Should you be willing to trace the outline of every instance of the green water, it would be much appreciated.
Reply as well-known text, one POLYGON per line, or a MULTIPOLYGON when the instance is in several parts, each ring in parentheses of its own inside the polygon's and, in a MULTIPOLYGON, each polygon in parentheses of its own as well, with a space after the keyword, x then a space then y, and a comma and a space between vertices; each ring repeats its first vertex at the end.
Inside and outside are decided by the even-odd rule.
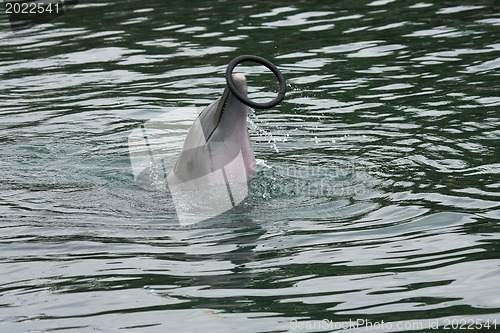
MULTIPOLYGON (((202 1, 171 2, 137 1, 84 1, 54 21, 13 34, 6 15, 0 10, 0 332, 92 331, 171 332, 327 332, 350 326, 350 331, 460 331, 455 323, 475 331, 495 332, 494 321, 500 327, 500 252, 499 248, 500 192, 500 7, 498 1, 415 1, 373 0, 286 2, 202 1), (250 196, 238 210, 190 227, 178 227, 165 193, 146 191, 135 185, 128 153, 127 137, 136 127, 164 112, 191 105, 202 108, 220 96, 225 83, 223 74, 229 61, 240 54, 256 54, 274 61, 288 80, 288 95, 279 107, 250 114, 249 130, 260 169, 250 196)), ((254 98, 271 95, 270 75, 249 76, 254 98)))

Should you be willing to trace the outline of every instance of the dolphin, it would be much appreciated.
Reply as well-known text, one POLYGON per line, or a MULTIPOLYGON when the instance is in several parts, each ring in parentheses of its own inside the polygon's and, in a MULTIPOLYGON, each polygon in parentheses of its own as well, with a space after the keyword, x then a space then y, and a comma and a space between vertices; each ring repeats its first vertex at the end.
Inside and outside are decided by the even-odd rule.
MULTIPOLYGON (((256 162, 247 128, 247 106, 238 99, 231 91, 227 85, 221 97, 203 110, 188 131, 182 150, 173 168, 166 177, 166 186, 171 194, 180 224, 192 224, 220 214, 238 205, 248 194, 248 182, 256 176, 256 162)), ((233 83, 240 94, 247 98, 247 84, 246 77, 242 74, 232 74, 233 83)))
POLYGON ((251 55, 242 55, 231 60, 226 70, 226 86, 221 97, 197 114, 195 107, 166 113, 149 121, 132 131, 129 137, 129 154, 136 184, 146 189, 168 189, 180 225, 191 224, 211 218, 227 211, 241 203, 248 195, 248 182, 256 176, 256 163, 247 128, 247 106, 259 109, 267 109, 275 106, 283 100, 286 90, 286 82, 278 68, 266 59, 251 55), (264 103, 258 103, 248 99, 246 77, 242 74, 232 74, 236 66, 245 61, 256 62, 268 68, 277 77, 279 84, 279 92, 274 100, 264 103), (175 165, 171 158, 178 155, 175 165), (172 167, 171 171, 167 173, 168 167, 172 167), (180 155, 178 149, 182 146, 180 155), (180 134, 187 133, 185 137, 180 134))

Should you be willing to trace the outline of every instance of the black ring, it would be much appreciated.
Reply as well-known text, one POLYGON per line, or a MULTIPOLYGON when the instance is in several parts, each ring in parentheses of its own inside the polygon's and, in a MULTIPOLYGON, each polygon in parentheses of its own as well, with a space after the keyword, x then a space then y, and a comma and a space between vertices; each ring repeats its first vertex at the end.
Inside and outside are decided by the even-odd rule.
POLYGON ((285 95, 286 89, 286 85, 285 78, 276 66, 269 61, 261 57, 250 55, 243 55, 235 58, 230 62, 226 70, 226 81, 228 86, 233 94, 243 103, 251 107, 259 109, 265 109, 274 107, 282 101, 285 95), (232 72, 236 66, 245 61, 252 61, 260 64, 266 67, 274 73, 277 78, 279 82, 280 88, 277 97, 273 100, 269 102, 265 103, 260 103, 254 102, 250 100, 245 96, 238 91, 232 79, 232 72))

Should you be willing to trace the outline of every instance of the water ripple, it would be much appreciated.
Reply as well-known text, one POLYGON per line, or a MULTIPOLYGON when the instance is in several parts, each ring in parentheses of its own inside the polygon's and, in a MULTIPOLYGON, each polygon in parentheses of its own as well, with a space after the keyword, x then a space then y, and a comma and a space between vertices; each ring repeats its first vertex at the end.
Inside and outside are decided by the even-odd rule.
MULTIPOLYGON (((498 6, 489 1, 447 3, 385 0, 307 4, 216 2, 199 7, 186 3, 168 4, 155 0, 147 4, 137 1, 82 3, 58 19, 13 34, 5 16, 0 22, 0 170, 0 257, 1 331, 98 330, 240 332, 291 331, 291 319, 305 325, 326 319, 339 324, 362 318, 380 322, 404 323, 438 321, 442 327, 447 319, 499 320, 500 302, 493 291, 499 288, 498 224, 500 220, 498 142, 500 135, 498 70, 500 66, 498 35, 498 6), (250 113, 249 130, 258 163, 258 175, 251 183, 251 193, 240 207, 199 225, 184 228, 177 224, 171 200, 163 192, 146 191, 134 185, 126 137, 145 121, 184 106, 204 107, 220 96, 225 84, 224 71, 229 60, 240 54, 259 54, 275 62, 288 80, 286 100, 275 109, 250 113)), ((274 96, 270 76, 256 67, 242 66, 250 81, 254 98, 274 96)))

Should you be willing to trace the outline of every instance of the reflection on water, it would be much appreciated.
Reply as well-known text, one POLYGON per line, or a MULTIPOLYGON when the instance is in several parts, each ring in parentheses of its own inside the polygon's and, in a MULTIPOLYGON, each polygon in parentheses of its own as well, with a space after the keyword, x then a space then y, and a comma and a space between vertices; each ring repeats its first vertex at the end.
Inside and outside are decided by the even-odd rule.
MULTIPOLYGON (((406 331, 426 330, 432 320, 442 326, 454 319, 500 322, 498 238, 500 172, 498 140, 500 135, 499 105, 500 44, 497 32, 500 20, 498 3, 490 0, 445 2, 377 0, 297 3, 195 2, 170 4, 160 1, 84 2, 56 20, 13 34, 5 14, 0 14, 0 164, 1 168, 0 199, 0 323, 1 331, 72 331, 129 329, 133 331, 224 331, 263 332, 295 330, 291 319, 303 324, 301 331, 327 331, 336 329, 306 328, 324 319, 345 324, 358 319, 424 325, 406 331), (289 84, 286 100, 274 110, 253 112, 248 123, 260 170, 248 199, 238 208, 197 226, 175 226, 171 203, 162 193, 136 187, 128 154, 127 138, 133 129, 164 112, 191 105, 203 108, 222 94, 226 63, 240 54, 258 54, 270 59, 283 71, 289 84)), ((249 75, 250 97, 267 96, 273 88, 269 75, 249 75)))

